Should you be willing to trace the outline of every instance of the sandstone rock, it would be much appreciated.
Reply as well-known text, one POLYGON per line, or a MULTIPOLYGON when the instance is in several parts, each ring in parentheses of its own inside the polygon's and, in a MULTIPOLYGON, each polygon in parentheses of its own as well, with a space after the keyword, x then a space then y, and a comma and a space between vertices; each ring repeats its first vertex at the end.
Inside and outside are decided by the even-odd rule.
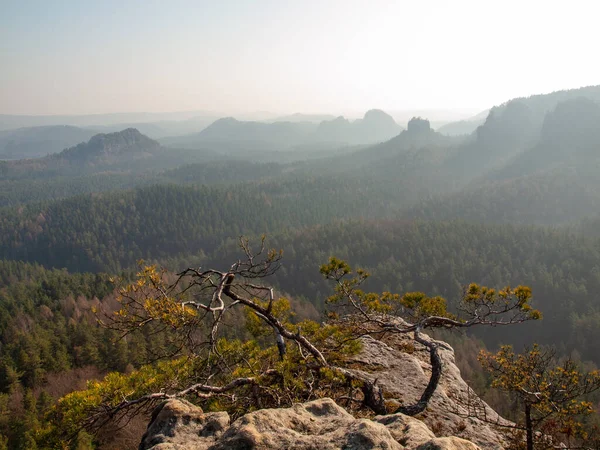
POLYGON ((391 414, 393 415, 380 416, 376 417, 375 421, 384 425, 396 440, 408 449, 413 449, 422 444, 436 437, 432 431, 421 421, 412 417, 401 414, 391 414))
MULTIPOLYGON (((331 449, 446 450, 504 449, 504 436, 490 424, 474 418, 465 418, 467 411, 465 407, 473 393, 469 389, 454 361, 454 353, 450 346, 444 344, 440 351, 444 367, 440 383, 426 411, 416 417, 394 414, 379 416, 372 420, 355 418, 330 399, 322 399, 286 408, 261 410, 246 414, 232 423, 226 412, 205 413, 199 408, 185 401, 174 400, 167 402, 156 410, 140 445, 139 450, 157 450, 292 449, 303 450, 331 449)), ((349 361, 354 369, 347 369, 363 378, 376 380, 388 399, 395 399, 402 404, 410 404, 418 400, 429 380, 430 369, 429 353, 407 336, 388 336, 384 339, 362 338, 363 350, 349 361)), ((476 398, 477 402, 489 419, 507 423, 488 406, 476 398)))
POLYGON ((157 407, 152 415, 151 421, 138 449, 169 450, 179 450, 197 448, 207 448, 217 440, 229 425, 229 415, 225 412, 220 412, 204 414, 201 408, 183 400, 170 400, 157 407))
POLYGON ((399 414, 378 417, 374 420, 355 418, 332 400, 325 398, 286 408, 261 410, 246 414, 230 424, 229 417, 225 412, 207 413, 185 401, 170 400, 157 408, 139 447, 140 450, 240 450, 253 449, 338 450, 405 450, 425 449, 456 450, 477 450, 477 446, 459 438, 436 438, 424 423, 414 418, 399 414))
POLYGON ((333 401, 326 398, 287 408, 261 410, 244 415, 229 426, 229 418, 227 413, 203 413, 201 409, 186 402, 170 401, 159 407, 155 413, 139 448, 141 450, 193 450, 289 449, 305 450, 330 449, 363 450, 370 449, 401 450, 405 447, 398 443, 383 424, 366 419, 356 419, 333 401))
POLYGON ((444 437, 442 438, 436 438, 423 444, 419 446, 416 450, 482 450, 478 446, 469 441, 456 437, 444 437))
MULTIPOLYGON (((383 390, 387 398, 394 398, 407 405, 414 403, 419 399, 429 380, 431 368, 429 354, 424 347, 414 343, 410 336, 402 335, 393 335, 381 340, 366 336, 362 340, 363 348, 361 352, 352 358, 353 366, 361 368, 349 370, 354 373, 377 383, 383 390)), ((424 422, 430 430, 435 430, 436 436, 458 436, 473 442, 486 450, 502 450, 505 445, 504 435, 490 424, 475 418, 465 418, 468 414, 466 406, 474 394, 463 379, 455 362, 453 349, 444 343, 440 350, 443 366, 442 378, 427 410, 415 418, 424 422)), ((499 416, 494 410, 475 396, 476 402, 491 422, 498 420, 502 425, 510 423, 499 416)))

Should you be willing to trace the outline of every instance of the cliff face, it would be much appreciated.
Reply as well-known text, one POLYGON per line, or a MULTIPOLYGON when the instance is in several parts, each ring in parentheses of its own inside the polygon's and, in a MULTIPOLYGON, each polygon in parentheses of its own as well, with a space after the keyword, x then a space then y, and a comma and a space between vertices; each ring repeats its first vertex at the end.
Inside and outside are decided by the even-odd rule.
MULTIPOLYGON (((494 411, 478 399, 474 399, 454 362, 454 352, 448 345, 441 352, 444 364, 442 380, 425 413, 413 418, 397 413, 371 419, 356 419, 332 400, 327 398, 279 409, 266 409, 249 413, 232 422, 226 412, 205 413, 199 408, 185 401, 172 400, 161 405, 156 410, 140 445, 140 450, 243 449, 344 449, 348 450, 377 449, 459 450, 500 449, 504 448, 504 437, 494 427, 475 418, 467 418, 467 404, 476 402, 479 408, 484 408, 488 419, 503 421, 494 411)), ((363 341, 363 351, 349 362, 354 371, 377 382, 389 398, 396 398, 401 403, 410 404, 418 400, 430 377, 429 355, 424 349, 414 348, 412 339, 405 337, 393 337, 379 340, 367 336, 363 341)))

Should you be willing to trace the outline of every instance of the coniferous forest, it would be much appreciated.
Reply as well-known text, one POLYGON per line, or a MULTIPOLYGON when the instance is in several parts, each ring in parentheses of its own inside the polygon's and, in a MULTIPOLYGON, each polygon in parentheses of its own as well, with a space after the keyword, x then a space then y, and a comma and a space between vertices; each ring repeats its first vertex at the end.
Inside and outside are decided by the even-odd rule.
MULTIPOLYGON (((426 118, 415 117, 401 126, 383 111, 370 111, 356 122, 328 118, 313 122, 261 122, 221 119, 193 133, 152 139, 133 127, 93 134, 76 129, 44 130, 44 141, 36 141, 40 126, 0 135, 0 225, 0 437, 0 448, 21 449, 44 448, 40 440, 52 419, 53 408, 61 397, 110 372, 130 373, 144 365, 169 344, 168 332, 138 333, 123 339, 117 330, 101 326, 97 310, 118 310, 117 280, 133 282, 140 260, 163 267, 171 275, 192 267, 225 269, 240 258, 239 236, 259 243, 264 234, 268 246, 282 250, 281 268, 268 279, 278 293, 289 299, 298 318, 320 321, 325 316, 331 288, 318 269, 333 255, 371 272, 364 289, 402 294, 415 291, 447 298, 449 311, 456 307, 470 282, 492 287, 527 285, 533 292, 532 305, 543 314, 543 320, 513 326, 509 334, 499 326, 442 336, 454 346, 464 378, 502 413, 511 416, 511 405, 490 388, 490 379, 476 361, 477 351, 512 344, 517 351, 536 344, 553 347, 560 357, 570 357, 589 370, 600 363, 600 85, 515 99, 493 107, 475 131, 451 136, 434 130, 426 118)), ((136 448, 140 435, 108 430, 94 437, 81 434, 76 448, 136 448)), ((144 428, 134 421, 131 430, 144 428)))

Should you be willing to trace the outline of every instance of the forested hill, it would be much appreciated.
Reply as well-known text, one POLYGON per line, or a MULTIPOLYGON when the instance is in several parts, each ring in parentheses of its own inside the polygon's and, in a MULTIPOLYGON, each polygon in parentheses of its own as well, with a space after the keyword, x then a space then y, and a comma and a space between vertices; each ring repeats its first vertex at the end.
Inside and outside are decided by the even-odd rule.
POLYGON ((542 172, 545 170, 559 167, 582 168, 589 168, 590 164, 597 165, 600 161, 600 104, 586 98, 580 98, 559 103, 557 107, 545 116, 537 145, 517 156, 505 167, 493 173, 493 179, 508 179, 542 172))
MULTIPOLYGON (((473 171, 485 171, 501 167, 509 162, 514 157, 538 144, 542 136, 543 128, 548 127, 547 116, 551 116, 561 103, 576 104, 587 99, 589 103, 599 104, 600 100, 600 85, 592 87, 558 92, 550 94, 525 98, 513 99, 500 106, 492 108, 484 124, 479 127, 472 135, 473 141, 466 146, 447 162, 448 169, 463 176, 473 171)), ((561 116, 564 120, 562 127, 567 127, 575 133, 579 132, 579 124, 588 120, 586 111, 580 107, 577 112, 573 112, 569 117, 561 116)), ((562 105, 558 110, 566 108, 562 105)), ((535 164, 541 163, 538 159, 535 164)))
POLYGON ((600 338, 600 318, 597 313, 597 293, 600 289, 600 239, 586 237, 576 232, 533 227, 479 225, 462 222, 431 223, 394 220, 366 220, 309 225, 315 217, 291 216, 289 220, 278 218, 282 210, 275 206, 272 215, 266 214, 266 199, 261 199, 263 210, 254 216, 251 210, 259 204, 231 193, 214 199, 222 203, 222 213, 193 205, 192 195, 183 201, 180 189, 160 192, 152 189, 137 193, 130 203, 119 208, 121 198, 103 199, 104 209, 80 208, 74 203, 63 205, 62 216, 57 215, 60 211, 48 211, 49 218, 42 217, 26 226, 20 247, 14 245, 8 250, 33 261, 91 271, 107 268, 113 273, 119 267, 135 267, 135 260, 141 257, 159 261, 174 271, 199 265, 225 268, 240 256, 236 237, 243 233, 270 231, 268 245, 284 251, 283 266, 271 281, 294 298, 305 299, 321 310, 332 289, 318 273, 318 266, 334 254, 370 271, 373 275, 364 289, 396 292, 419 291, 447 297, 451 303, 457 300, 466 284, 473 282, 495 287, 523 284, 533 288, 535 305, 544 315, 543 322, 513 328, 509 337, 501 330, 486 329, 482 336, 489 346, 508 341, 518 345, 536 342, 558 345, 560 352, 577 349, 583 357, 597 361, 600 338), (235 210, 246 216, 254 229, 235 221, 235 210), (181 220, 170 216, 169 202, 182 209, 181 220), (68 216, 71 225, 64 222, 68 206, 78 211, 68 216), (146 212, 153 208, 152 200, 156 206, 154 220, 146 212))
POLYGON ((573 89, 556 91, 551 93, 532 95, 528 97, 521 97, 513 99, 491 109, 490 111, 499 112, 506 108, 510 102, 518 102, 527 106, 532 112, 536 118, 537 122, 541 125, 543 119, 547 113, 555 109, 558 104, 564 102, 581 98, 586 98, 598 103, 600 102, 600 84, 593 86, 589 86, 573 89))
MULTIPOLYGON (((413 207, 408 214, 415 217, 437 220, 457 218, 484 222, 529 223, 557 225, 576 222, 589 215, 596 215, 600 204, 600 104, 586 98, 579 98, 559 103, 555 109, 546 114, 540 128, 530 126, 534 122, 523 119, 531 116, 525 105, 508 107, 503 112, 514 116, 508 124, 490 126, 489 122, 497 121, 491 117, 478 131, 477 140, 471 144, 471 152, 482 156, 468 158, 461 165, 474 165, 479 160, 483 161, 480 166, 472 169, 476 171, 471 183, 463 189, 413 207), (507 148, 523 148, 502 164, 498 163, 506 153, 507 148), (510 147, 505 137, 511 130, 516 133, 507 138, 515 147, 510 147), (493 146, 483 145, 487 139, 492 139, 493 146), (485 171, 491 165, 492 169, 485 171)), ((446 164, 464 161, 464 149, 446 164)))
POLYGON ((302 142, 308 134, 314 131, 317 125, 309 122, 281 122, 269 123, 249 121, 241 121, 231 117, 219 119, 198 133, 178 138, 165 139, 164 142, 171 144, 182 144, 189 145, 194 143, 236 142, 245 143, 245 145, 260 144, 267 146, 276 145, 287 147, 302 142))
POLYGON ((152 156, 161 150, 160 144, 141 134, 138 130, 131 128, 115 133, 94 135, 88 142, 84 142, 55 154, 36 159, 28 159, 4 162, 2 166, 2 178, 12 178, 25 177, 30 178, 38 174, 49 176, 57 175, 63 173, 70 173, 82 170, 88 170, 93 167, 107 168, 118 165, 122 167, 138 160, 152 156))
POLYGON ((88 141, 54 154, 39 158, 8 161, 0 161, 0 183, 17 187, 11 190, 18 194, 20 186, 26 188, 27 184, 18 185, 19 180, 26 180, 36 182, 43 181, 51 184, 58 178, 76 178, 82 175, 112 174, 119 173, 137 174, 158 172, 192 163, 214 161, 222 159, 217 153, 204 149, 188 150, 164 148, 157 142, 140 133, 137 129, 130 128, 118 132, 96 134, 88 141))
POLYGON ((211 251, 227 239, 246 234, 274 233, 282 229, 295 228, 354 217, 381 217, 392 213, 383 196, 371 191, 368 185, 356 190, 355 183, 316 177, 309 180, 239 185, 228 188, 188 187, 161 185, 110 194, 79 196, 43 205, 30 205, 24 208, 5 209, 0 220, 0 247, 5 258, 37 262, 52 267, 64 267, 76 271, 113 271, 133 265, 140 258, 162 258, 186 251, 211 251))
MULTIPOLYGON (((274 280, 283 290, 320 306, 330 291, 316 269, 333 254, 369 269, 374 273, 369 289, 402 292, 416 290, 457 299, 463 285, 473 281, 496 287, 526 283, 534 289, 537 307, 544 313, 545 321, 512 334, 515 343, 537 341, 549 343, 556 339, 556 328, 562 327, 560 344, 566 349, 577 348, 587 358, 594 358, 596 349, 589 342, 600 342, 596 334, 600 324, 594 320, 600 281, 600 241, 592 237, 586 238, 576 230, 552 230, 527 226, 474 225, 463 222, 433 223, 382 219, 387 213, 385 200, 375 204, 366 190, 364 200, 349 198, 347 185, 315 179, 313 184, 261 184, 262 191, 248 189, 247 185, 231 188, 155 186, 122 193, 77 197, 45 205, 4 211, 0 228, 2 254, 7 258, 40 263, 50 267, 66 267, 73 271, 112 272, 131 267, 141 258, 163 262, 174 271, 202 263, 225 267, 237 258, 236 237, 243 234, 252 237, 266 232, 270 237, 270 245, 285 250, 284 266, 274 280), (367 218, 356 222, 350 219, 358 217, 367 218)), ((487 329, 485 339, 490 343, 497 343, 497 335, 487 329)))
POLYGON ((56 159, 66 160, 74 164, 110 163, 121 158, 129 158, 142 157, 160 150, 160 145, 155 141, 142 134, 135 128, 129 128, 122 131, 108 134, 98 134, 94 136, 87 142, 65 150, 54 157, 56 159))
POLYGON ((28 178, 17 180, 0 180, 0 207, 46 202, 84 194, 123 190, 139 187, 162 184, 227 185, 260 179, 264 181, 281 175, 285 167, 275 163, 255 163, 243 161, 226 161, 218 159, 202 163, 186 164, 172 169, 152 170, 140 172, 106 172, 72 175, 64 175, 54 177, 28 178))
POLYGON ((242 121, 231 117, 219 119, 200 132, 182 136, 178 136, 161 139, 161 143, 167 146, 174 147, 199 148, 201 147, 218 148, 227 153, 234 154, 260 150, 272 150, 289 151, 302 145, 325 144, 329 147, 339 146, 349 144, 373 144, 387 140, 402 132, 402 127, 396 123, 391 116, 380 110, 371 110, 366 112, 363 118, 351 121, 341 116, 330 120, 324 120, 317 124, 309 121, 277 121, 270 123, 251 121, 242 121))
MULTIPOLYGON (((369 271, 373 275, 363 289, 380 291, 401 292, 419 291, 448 298, 451 304, 459 298, 465 285, 474 282, 496 288, 521 285, 531 286, 534 294, 534 306, 542 311, 544 318, 539 323, 513 327, 508 335, 502 328, 481 330, 480 336, 492 347, 501 343, 511 343, 520 346, 537 342, 556 346, 561 353, 576 349, 582 357, 600 363, 600 316, 598 312, 598 293, 600 289, 600 240, 585 238, 580 234, 563 230, 551 230, 543 227, 469 224, 461 221, 436 223, 396 221, 363 221, 319 226, 272 235, 269 244, 284 251, 283 267, 275 276, 276 283, 284 291, 307 299, 321 308, 325 299, 330 295, 331 287, 319 274, 318 265, 335 255, 369 271)), ((178 270, 206 261, 224 268, 238 253, 235 242, 231 241, 211 255, 187 256, 172 259, 167 265, 178 270)))
MULTIPOLYGON (((348 170, 355 171, 360 168, 371 169, 382 169, 386 166, 395 165, 410 164, 411 159, 418 155, 423 158, 422 163, 427 165, 427 170, 435 170, 435 164, 439 163, 447 158, 465 141, 465 137, 448 137, 436 132, 432 129, 428 120, 415 117, 408 122, 406 130, 389 140, 373 146, 345 155, 343 159, 335 156, 324 161, 317 161, 312 164, 325 166, 329 163, 328 169, 334 171, 348 170)), ((376 177, 383 175, 380 171, 372 174, 376 177)), ((398 177, 404 173, 396 173, 398 177)))

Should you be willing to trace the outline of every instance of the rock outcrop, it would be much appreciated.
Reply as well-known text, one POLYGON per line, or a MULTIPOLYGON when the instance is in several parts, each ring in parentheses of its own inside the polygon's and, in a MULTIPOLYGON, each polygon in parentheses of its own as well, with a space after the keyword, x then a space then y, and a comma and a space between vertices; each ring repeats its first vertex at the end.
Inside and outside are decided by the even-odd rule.
MULTIPOLYGON (((440 351, 444 365, 442 379, 426 411, 415 417, 398 414, 391 414, 370 419, 354 417, 331 399, 326 398, 279 409, 265 409, 249 413, 232 422, 226 412, 203 413, 202 409, 182 400, 170 400, 157 408, 140 445, 140 450, 154 450, 295 449, 301 450, 318 449, 373 449, 456 450, 501 449, 505 446, 503 436, 489 424, 474 418, 466 418, 466 405, 473 396, 454 362, 454 352, 445 343, 440 351)), ((351 371, 363 378, 376 380, 387 398, 397 399, 398 404, 410 404, 418 399, 429 380, 430 368, 428 351, 416 347, 409 337, 393 336, 382 340, 367 337, 363 339, 363 350, 350 361, 351 371)), ((476 398, 479 408, 484 408, 489 419, 503 421, 492 409, 476 398)))
POLYGON ((223 412, 203 413, 201 409, 184 401, 172 400, 161 405, 155 413, 140 446, 140 450, 236 450, 263 449, 331 450, 337 449, 354 450, 380 449, 393 450, 413 449, 428 450, 476 450, 480 448, 469 441, 456 437, 438 438, 419 420, 400 414, 377 417, 373 420, 355 418, 330 399, 325 398, 280 409, 264 409, 247 414, 230 424, 228 414, 223 412))
MULTIPOLYGON (((458 436, 473 442, 485 449, 503 449, 505 442, 504 435, 488 422, 510 423, 502 418, 490 407, 477 397, 462 378, 454 358, 454 351, 448 344, 442 343, 439 350, 443 363, 442 377, 426 411, 416 417, 424 422, 438 436, 458 436), (486 422, 473 417, 473 408, 477 408, 477 416, 487 416, 486 422)), ((393 398, 406 405, 413 404, 419 399, 429 380, 431 370, 429 352, 423 347, 414 343, 410 336, 396 335, 380 340, 369 337, 363 338, 363 350, 352 359, 353 366, 361 369, 352 369, 359 377, 375 381, 383 389, 386 398, 393 398)))
POLYGON ((416 450, 475 450, 480 448, 469 441, 456 437, 444 437, 442 438, 436 438, 421 445, 416 450))

